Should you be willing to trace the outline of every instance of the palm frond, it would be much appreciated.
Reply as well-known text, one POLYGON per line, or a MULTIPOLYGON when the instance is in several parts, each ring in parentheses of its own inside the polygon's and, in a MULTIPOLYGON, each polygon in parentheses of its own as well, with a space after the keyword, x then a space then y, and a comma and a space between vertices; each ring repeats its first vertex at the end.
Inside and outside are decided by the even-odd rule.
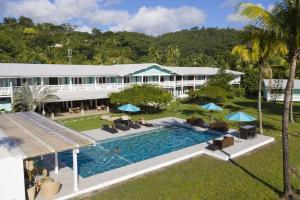
POLYGON ((255 4, 249 3, 241 3, 238 8, 238 11, 241 16, 245 18, 247 23, 259 28, 267 32, 271 32, 275 34, 277 36, 281 36, 283 35, 282 28, 280 24, 274 15, 261 7, 255 4))

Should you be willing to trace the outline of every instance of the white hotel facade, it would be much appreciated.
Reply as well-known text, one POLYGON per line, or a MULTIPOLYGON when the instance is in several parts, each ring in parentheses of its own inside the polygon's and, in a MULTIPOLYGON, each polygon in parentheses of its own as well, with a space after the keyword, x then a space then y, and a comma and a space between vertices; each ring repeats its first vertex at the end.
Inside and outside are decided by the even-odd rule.
MULTIPOLYGON (((72 65, 50 64, 12 64, 0 63, 0 109, 11 110, 14 92, 23 84, 27 82, 30 86, 35 84, 50 87, 56 90, 56 95, 60 98, 55 102, 48 103, 55 103, 63 109, 68 108, 83 102, 88 103, 90 107, 100 105, 102 100, 108 99, 110 93, 120 91, 135 84, 155 84, 163 88, 172 93, 175 98, 184 97, 186 92, 190 90, 194 90, 198 87, 204 85, 207 80, 218 72, 218 68, 204 67, 166 67, 155 63, 135 64, 124 64, 108 66, 90 65, 72 65)), ((232 73, 234 77, 230 84, 239 85, 243 73, 235 71, 227 70, 228 73, 232 73)))

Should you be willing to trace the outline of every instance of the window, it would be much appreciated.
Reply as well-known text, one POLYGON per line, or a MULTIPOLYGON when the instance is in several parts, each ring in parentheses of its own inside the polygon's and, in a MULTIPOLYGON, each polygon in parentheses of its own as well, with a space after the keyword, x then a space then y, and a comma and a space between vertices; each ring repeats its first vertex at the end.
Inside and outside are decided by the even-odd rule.
POLYGON ((205 76, 196 76, 195 79, 198 80, 205 80, 205 76))

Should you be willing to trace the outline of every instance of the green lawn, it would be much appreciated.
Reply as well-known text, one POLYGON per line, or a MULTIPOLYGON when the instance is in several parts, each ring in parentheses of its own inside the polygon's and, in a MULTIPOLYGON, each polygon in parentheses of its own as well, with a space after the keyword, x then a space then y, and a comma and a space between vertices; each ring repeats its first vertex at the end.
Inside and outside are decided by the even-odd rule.
MULTIPOLYGON (((280 126, 281 128, 281 104, 268 103, 264 103, 263 106, 265 134, 276 138, 276 143, 267 146, 254 152, 249 155, 243 156, 231 162, 226 162, 218 160, 205 156, 192 159, 184 162, 136 179, 122 183, 88 198, 93 200, 126 199, 151 199, 155 200, 160 199, 244 199, 277 199, 282 192, 281 137, 280 126)), ((207 113, 199 109, 198 105, 180 104, 172 104, 168 110, 158 114, 153 114, 143 115, 146 119, 150 119, 171 116, 186 118, 193 115, 198 115, 207 119, 207 113)), ((296 103, 294 108, 296 123, 290 126, 290 158, 292 167, 300 167, 300 104, 296 103)), ((224 105, 224 112, 214 114, 215 117, 220 119, 230 112, 241 110, 256 116, 256 104, 255 100, 247 99, 234 99, 224 105)), ((66 125, 77 130, 86 130, 94 128, 99 128, 105 122, 100 120, 98 116, 91 118, 83 118, 79 121, 72 121, 73 119, 61 122, 66 125)), ((293 188, 300 189, 300 182, 296 177, 292 177, 292 182, 293 188)), ((137 114, 134 118, 139 118, 137 114)))

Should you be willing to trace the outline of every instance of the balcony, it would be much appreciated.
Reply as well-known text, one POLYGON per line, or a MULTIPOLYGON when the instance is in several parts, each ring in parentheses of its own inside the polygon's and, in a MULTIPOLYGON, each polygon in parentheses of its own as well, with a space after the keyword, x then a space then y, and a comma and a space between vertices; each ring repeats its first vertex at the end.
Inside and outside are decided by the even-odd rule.
MULTIPOLYGON (((124 83, 124 85, 122 83, 108 83, 88 84, 79 84, 51 85, 44 85, 52 89, 57 91, 76 90, 84 90, 105 89, 122 89, 123 87, 129 87, 135 84, 140 84, 138 85, 145 84, 141 82, 137 82, 135 83, 124 83)), ((205 80, 184 80, 183 82, 181 81, 173 82, 175 81, 154 82, 147 82, 147 84, 155 84, 165 88, 171 88, 185 86, 192 86, 195 84, 196 86, 205 84, 205 80)), ((11 95, 11 87, 0 87, 0 96, 6 97, 10 97, 11 95)), ((13 89, 14 91, 18 89, 19 87, 14 85, 13 89)))

